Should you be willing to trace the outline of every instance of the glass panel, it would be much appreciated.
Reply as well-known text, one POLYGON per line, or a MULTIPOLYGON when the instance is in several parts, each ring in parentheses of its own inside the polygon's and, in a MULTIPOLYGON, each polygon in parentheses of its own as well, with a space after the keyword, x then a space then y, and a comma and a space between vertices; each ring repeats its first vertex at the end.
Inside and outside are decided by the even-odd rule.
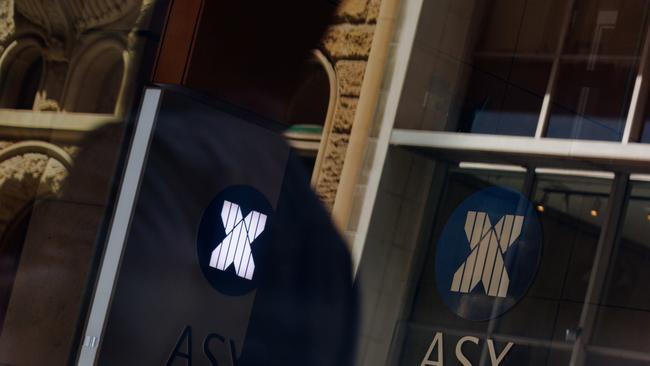
POLYGON ((473 58, 474 67, 461 109, 459 129, 466 132, 530 136, 534 135, 551 69, 553 57, 557 45, 563 10, 563 1, 534 1, 524 2, 513 0, 498 0, 487 6, 485 18, 486 29, 482 30, 473 58), (484 81, 490 79, 489 83, 484 81))
POLYGON ((645 104, 645 108, 642 128, 641 133, 641 135, 639 141, 643 143, 649 143, 650 141, 650 97, 646 99, 645 104))
POLYGON ((468 132, 530 136, 534 135, 556 48, 566 2, 559 0, 533 0, 524 2, 517 0, 473 1, 465 0, 457 1, 439 0, 424 3, 404 90, 395 124, 397 128, 462 131, 468 132))
POLYGON ((395 128, 435 130, 526 136, 534 136, 549 81, 553 83, 547 132, 547 137, 617 141, 622 137, 647 26, 648 2, 628 0, 576 0, 570 16, 566 35, 562 35, 568 2, 559 0, 547 1, 540 0, 522 1, 515 0, 469 1, 435 0, 424 4, 402 96, 395 123, 395 128), (564 45, 557 59, 556 54, 561 36, 564 45), (550 80, 553 63, 557 61, 557 71, 550 80))
POLYGON ((601 300, 596 312, 587 359, 589 365, 641 365, 650 363, 650 294, 646 285, 650 282, 650 241, 647 234, 650 230, 650 182, 634 182, 628 197, 626 210, 623 217, 622 230, 609 266, 601 300))
POLYGON ((551 63, 541 60, 516 59, 507 61, 495 59, 496 60, 477 60, 469 83, 466 97, 461 109, 460 120, 463 124, 460 129, 467 132, 529 136, 534 135, 541 107, 542 99, 551 67, 551 63), (497 70, 494 64, 500 64, 508 69, 508 82, 498 78, 493 73, 482 71, 486 69, 497 70))
POLYGON ((103 218, 111 209, 110 194, 122 147, 122 135, 127 115, 139 101, 143 80, 152 71, 147 69, 159 41, 150 35, 160 33, 160 23, 164 17, 153 16, 166 11, 167 1, 41 1, 13 0, 0 4, 0 153, 0 365, 66 365, 74 362, 92 283, 99 263, 97 238, 104 234, 101 230, 103 218))
POLYGON ((565 46, 561 58, 547 132, 548 137, 620 141, 622 136, 635 78, 641 49, 643 44, 647 19, 648 2, 639 1, 606 0, 602 1, 578 0, 575 4, 565 46))
MULTIPOLYGON (((396 335, 402 344, 396 352, 399 365, 419 365, 425 360, 432 362, 444 359, 444 364, 457 364, 462 356, 473 365, 490 364, 490 359, 503 353, 504 357, 498 365, 565 365, 569 363, 573 344, 566 336, 576 329, 579 323, 582 307, 611 185, 610 180, 564 176, 542 176, 537 179, 532 197, 532 201, 541 225, 542 253, 534 280, 523 297, 501 316, 495 316, 489 321, 468 320, 456 314, 443 295, 437 278, 441 262, 437 262, 442 238, 456 208, 461 206, 470 196, 488 187, 502 186, 522 192, 525 174, 490 171, 475 171, 455 168, 450 174, 442 192, 435 220, 431 222, 433 235, 426 253, 422 271, 417 280, 412 308, 404 321, 399 324, 396 335), (440 336, 443 342, 435 343, 435 336, 440 336)), ((512 284, 519 280, 522 273, 506 250, 506 267, 512 284)), ((478 304, 474 302, 485 294, 480 284, 470 294, 464 306, 470 309, 478 304)), ((504 302, 511 301, 509 292, 504 302)), ((490 217, 493 225, 498 219, 490 217)))
POLYGON ((625 56, 637 56, 641 47, 645 32, 645 25, 648 7, 648 1, 628 0, 576 0, 573 11, 572 20, 565 45, 564 54, 576 54, 594 56, 614 55, 625 56))
POLYGON ((637 68, 631 63, 622 61, 610 62, 596 62, 592 64, 588 61, 562 60, 560 67, 549 120, 548 124, 547 137, 621 141, 637 68))

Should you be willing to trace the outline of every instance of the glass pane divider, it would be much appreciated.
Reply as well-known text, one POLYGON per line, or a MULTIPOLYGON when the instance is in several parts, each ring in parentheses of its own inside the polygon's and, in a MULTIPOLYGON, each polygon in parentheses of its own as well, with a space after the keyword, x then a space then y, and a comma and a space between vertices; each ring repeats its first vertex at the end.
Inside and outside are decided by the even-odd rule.
POLYGON ((386 77, 389 85, 384 86, 388 93, 385 103, 386 108, 381 115, 374 117, 378 119, 372 123, 379 123, 379 130, 370 172, 365 193, 363 199, 363 207, 359 216, 356 232, 352 240, 351 252, 353 260, 353 275, 356 276, 365 244, 375 203, 384 166, 390 145, 391 136, 396 118, 398 104, 403 91, 409 63, 412 54, 424 0, 406 0, 401 4, 402 12, 402 25, 397 25, 395 32, 396 40, 391 41, 395 46, 392 70, 387 66, 392 75, 386 77))
POLYGON ((541 175, 557 175, 577 177, 586 177, 591 178, 612 180, 615 178, 615 174, 613 172, 592 170, 565 169, 539 167, 535 169, 536 174, 541 175))
POLYGON ((95 364, 99 346, 107 318, 116 280, 121 263, 121 259, 130 222, 134 208, 141 178, 159 106, 162 90, 155 88, 147 88, 144 93, 143 99, 134 133, 133 140, 128 155, 124 174, 119 191, 114 212, 112 217, 105 250, 102 258, 94 293, 83 333, 83 339, 78 355, 76 366, 87 366, 95 364))
MULTIPOLYGON (((650 165, 650 144, 633 143, 625 144, 619 141, 582 140, 552 138, 537 139, 532 137, 470 133, 412 130, 408 129, 393 129, 390 138, 390 145, 421 148, 434 151, 461 152, 466 155, 474 155, 478 157, 500 155, 507 157, 516 156, 521 159, 536 158, 549 158, 562 165, 557 167, 573 168, 576 162, 593 163, 593 170, 608 171, 628 171, 634 173, 647 173, 650 165)), ((485 162, 481 160, 474 160, 474 157, 464 156, 462 161, 485 162)), ((512 161, 509 157, 506 161, 512 161)))
POLYGON ((557 48, 555 52, 552 66, 539 117, 536 130, 534 137, 538 139, 543 137, 545 135, 550 115, 552 96, 557 80, 561 54, 566 40, 572 16, 572 10, 576 0, 569 0, 567 3, 561 30, 558 40, 557 48))
MULTIPOLYGON (((531 199, 534 192, 534 188, 536 184, 536 174, 534 169, 527 169, 525 173, 524 181, 523 181, 521 193, 525 198, 531 199)), ((487 337, 492 337, 496 330, 500 321, 499 316, 490 318, 486 333, 487 337)), ((488 360, 488 348, 484 345, 481 350, 481 355, 479 365, 486 365, 488 360)), ((518 212, 523 212, 525 206, 523 206, 521 201, 518 208, 518 212)), ((494 307, 492 311, 495 311, 494 307)))
POLYGON ((603 288, 606 280, 611 255, 620 234, 619 228, 623 219, 621 214, 624 210, 626 196, 628 192, 630 178, 629 174, 617 174, 613 182, 605 216, 591 270, 587 289, 578 327, 578 336, 574 344, 571 356, 570 366, 584 366, 586 357, 585 350, 590 341, 598 310, 598 302, 601 297, 603 288))

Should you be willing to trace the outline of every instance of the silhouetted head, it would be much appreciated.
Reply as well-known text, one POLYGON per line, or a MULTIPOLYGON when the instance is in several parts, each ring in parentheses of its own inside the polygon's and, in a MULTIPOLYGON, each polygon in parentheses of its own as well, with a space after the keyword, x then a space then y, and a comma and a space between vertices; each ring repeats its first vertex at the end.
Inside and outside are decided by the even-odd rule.
POLYGON ((311 50, 317 47, 324 33, 331 21, 338 2, 334 0, 284 0, 278 1, 244 0, 228 1, 205 1, 188 76, 187 86, 229 99, 240 99, 240 95, 250 93, 263 93, 267 95, 282 95, 293 86, 297 72, 310 55, 311 50))

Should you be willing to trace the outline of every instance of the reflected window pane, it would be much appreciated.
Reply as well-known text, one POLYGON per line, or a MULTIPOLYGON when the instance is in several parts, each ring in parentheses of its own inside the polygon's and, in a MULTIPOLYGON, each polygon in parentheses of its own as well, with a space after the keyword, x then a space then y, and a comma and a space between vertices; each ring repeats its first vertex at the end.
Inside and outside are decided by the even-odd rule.
POLYGON ((528 136, 534 136, 552 65, 553 55, 557 46, 563 11, 563 1, 534 1, 524 2, 513 0, 499 0, 486 7, 484 18, 485 28, 481 31, 472 62, 473 68, 460 112, 459 130, 466 132, 528 136))
POLYGON ((645 24, 649 5, 647 1, 623 0, 577 0, 573 9, 572 19, 564 49, 564 54, 599 55, 613 55, 636 56, 640 53, 643 37, 645 33, 645 24))
POLYGON ((574 6, 565 44, 560 60, 559 69, 553 95, 547 133, 547 137, 619 141, 622 137, 640 56, 640 51, 644 42, 647 20, 648 2, 642 1, 607 0, 597 1, 577 0, 574 6))
POLYGON ((456 131, 525 136, 534 135, 556 50, 558 46, 560 29, 566 6, 564 0, 532 0, 528 1, 510 0, 448 2, 443 0, 424 1, 421 19, 413 48, 401 101, 395 123, 396 128, 456 131))
POLYGON ((585 139, 619 141, 622 137, 636 73, 636 64, 624 62, 597 62, 568 60, 562 59, 560 66, 548 126, 547 137, 585 139))
POLYGON ((114 186, 121 178, 121 160, 131 139, 131 129, 145 80, 151 74, 163 24, 168 3, 163 1, 41 1, 13 0, 0 3, 0 32, 0 365, 61 365, 73 363, 78 350, 105 242, 105 218, 111 216, 114 206, 114 186))
POLYGON ((467 132, 512 135, 532 136, 535 132, 541 108, 548 75, 552 66, 550 62, 535 60, 518 59, 506 62, 497 59, 477 62, 471 77, 465 101, 461 109, 460 119, 462 124, 461 130, 467 132), (497 76, 504 69, 509 72, 508 80, 501 79, 497 76))
POLYGON ((518 0, 496 0, 488 3, 484 9, 484 28, 478 34, 478 41, 475 52, 477 56, 505 56, 509 59, 513 56, 529 59, 533 58, 551 60, 557 47, 565 3, 559 0, 547 1, 536 0, 523 2, 518 0))
POLYGON ((650 141, 650 106, 649 101, 650 103, 650 97, 646 99, 645 103, 645 109, 642 128, 639 141, 643 143, 649 143, 650 141))
MULTIPOLYGON (((452 212, 468 197, 489 186, 504 186, 521 192, 524 187, 524 174, 489 171, 476 171, 465 169, 452 170, 442 193, 437 215, 432 222, 432 236, 421 273, 417 280, 415 296, 410 314, 399 326, 400 332, 404 336, 398 365, 420 364, 437 331, 444 333, 443 354, 447 362, 455 360, 455 344, 464 335, 476 335, 483 343, 486 338, 494 338, 497 349, 504 349, 503 339, 515 342, 503 364, 520 365, 565 365, 570 362, 573 342, 566 339, 566 331, 578 326, 611 187, 611 180, 578 177, 543 175, 538 178, 531 196, 542 226, 543 246, 541 262, 533 283, 523 299, 502 316, 484 322, 468 321, 451 312, 439 294, 436 284, 436 249, 439 237, 452 212)), ((466 346, 462 350, 469 360, 480 360, 481 347, 466 346)))
POLYGON ((596 312, 589 356, 594 365, 614 364, 619 365, 636 365, 643 361, 647 363, 647 355, 650 351, 650 294, 647 285, 650 281, 650 241, 647 236, 650 231, 650 182, 634 182, 630 191, 620 237, 615 247, 607 272, 606 282, 603 287, 602 299, 596 312), (638 353, 645 353, 646 361, 638 359, 638 353))

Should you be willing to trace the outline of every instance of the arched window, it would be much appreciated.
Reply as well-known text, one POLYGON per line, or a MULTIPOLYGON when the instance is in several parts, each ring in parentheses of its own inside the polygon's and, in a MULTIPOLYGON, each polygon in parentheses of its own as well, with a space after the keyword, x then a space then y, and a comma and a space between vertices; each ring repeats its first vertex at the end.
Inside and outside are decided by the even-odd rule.
POLYGON ((317 128, 322 128, 326 119, 330 96, 330 83, 327 73, 317 58, 312 58, 305 66, 301 73, 301 82, 295 90, 292 96, 287 113, 287 122, 291 125, 313 126, 317 128))
POLYGON ((307 168, 314 173, 314 177, 319 168, 321 158, 320 154, 322 144, 329 134, 331 127, 331 122, 337 97, 337 85, 334 71, 330 63, 320 51, 314 51, 314 55, 301 71, 300 82, 293 91, 289 100, 289 104, 286 114, 286 120, 290 125, 285 134, 289 141, 301 154, 307 168))
POLYGON ((81 54, 72 67, 71 76, 66 89, 65 110, 73 112, 113 114, 121 91, 124 71, 123 51, 121 47, 113 42, 107 41, 96 44, 81 54))
POLYGON ((2 58, 0 69, 0 76, 2 83, 0 94, 0 107, 4 108, 21 109, 32 109, 34 104, 41 81, 43 66, 43 59, 41 49, 35 43, 27 42, 23 45, 19 40, 11 44, 2 58))

